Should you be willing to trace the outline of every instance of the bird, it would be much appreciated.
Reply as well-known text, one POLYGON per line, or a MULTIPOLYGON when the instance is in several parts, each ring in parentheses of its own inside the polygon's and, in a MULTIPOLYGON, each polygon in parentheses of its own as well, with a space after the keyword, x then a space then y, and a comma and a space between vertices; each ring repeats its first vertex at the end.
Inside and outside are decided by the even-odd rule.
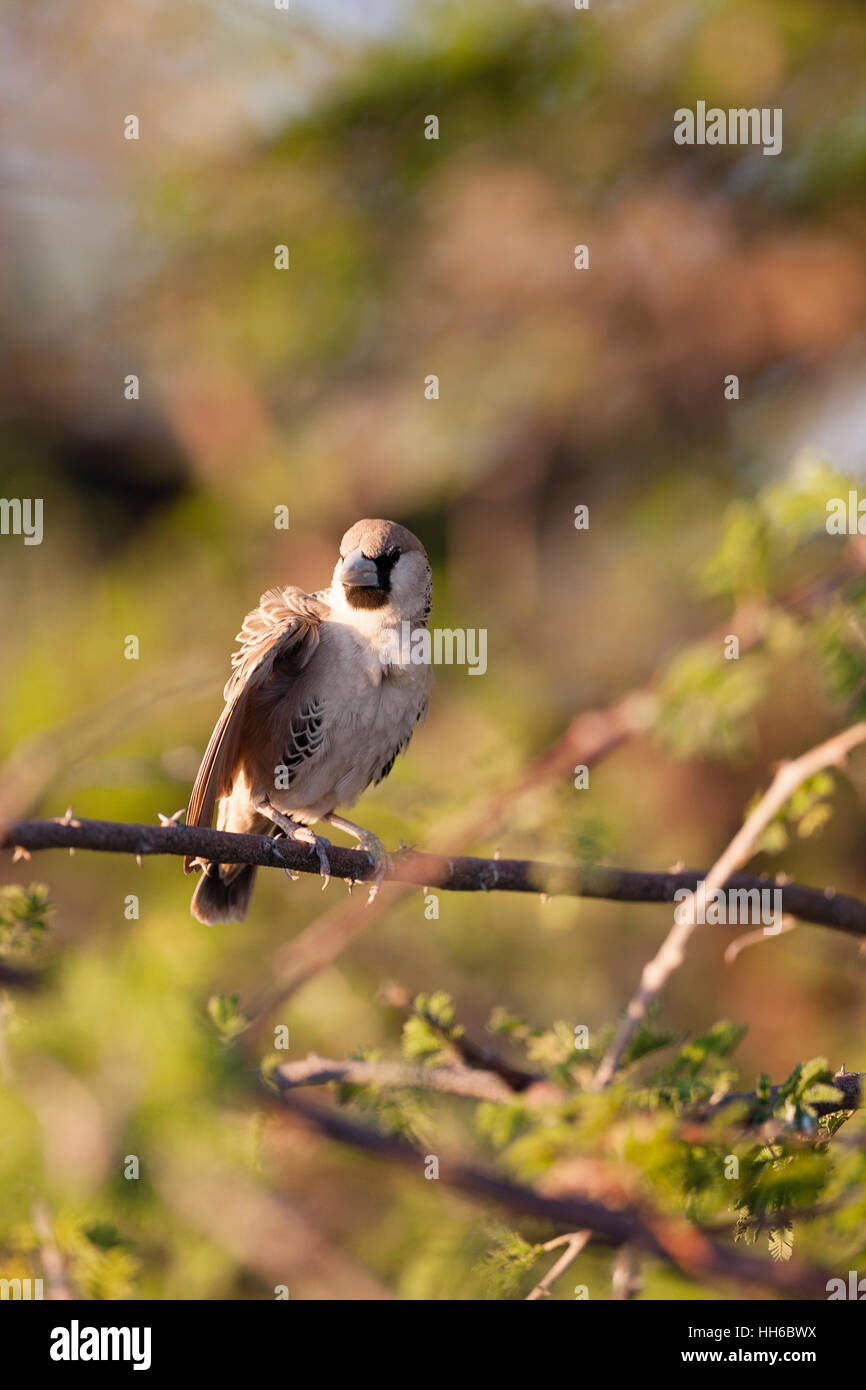
MULTIPOLYGON (((433 674, 429 663, 418 659, 410 634, 427 626, 432 606, 432 572, 423 543, 403 525, 383 519, 361 519, 344 534, 329 587, 309 594, 294 586, 268 589, 243 622, 224 693, 225 705, 211 736, 192 789, 186 817, 187 826, 211 826, 216 806, 218 830, 281 835, 316 852, 325 883, 329 880, 328 842, 309 828, 320 821, 352 836, 372 860, 371 901, 391 862, 380 839, 337 813, 352 807, 365 790, 386 778, 426 713, 433 674)), ((187 855, 184 871, 202 870, 192 898, 191 915, 206 925, 242 921, 248 912, 256 871, 255 865, 217 863, 187 855)))

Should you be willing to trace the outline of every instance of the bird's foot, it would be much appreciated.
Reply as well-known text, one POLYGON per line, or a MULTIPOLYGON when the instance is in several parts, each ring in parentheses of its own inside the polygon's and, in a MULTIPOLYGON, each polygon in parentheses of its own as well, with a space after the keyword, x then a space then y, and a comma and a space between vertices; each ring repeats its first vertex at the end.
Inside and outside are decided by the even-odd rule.
POLYGON ((364 881, 369 883, 368 906, 375 900, 382 882, 391 871, 393 867, 392 857, 386 849, 382 841, 372 832, 364 831, 358 839, 358 847, 369 856, 374 867, 374 873, 372 878, 364 881))
MULTIPOLYGON (((257 806, 258 811, 281 830, 285 838, 293 842, 307 844, 311 852, 315 851, 318 857, 320 870, 324 880, 323 891, 329 885, 331 874, 327 851, 331 846, 329 841, 316 835, 308 827, 300 825, 278 810, 265 798, 257 806)), ((287 874, 292 878, 297 877, 292 870, 286 869, 287 874)))
POLYGON ((311 852, 315 852, 318 857, 321 873, 324 879, 322 891, 328 886, 331 876, 330 864, 327 853, 327 849, 331 848, 331 842, 324 838, 317 835, 307 827, 297 825, 291 838, 298 842, 308 844, 311 852))

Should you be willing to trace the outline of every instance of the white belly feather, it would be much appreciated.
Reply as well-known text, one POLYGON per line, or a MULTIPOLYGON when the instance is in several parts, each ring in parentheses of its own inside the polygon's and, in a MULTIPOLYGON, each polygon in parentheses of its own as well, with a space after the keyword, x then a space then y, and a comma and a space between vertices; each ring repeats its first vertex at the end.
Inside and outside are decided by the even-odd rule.
MULTIPOLYGON (((400 749, 406 746, 415 726, 425 710, 433 673, 428 665, 383 665, 376 651, 348 625, 330 622, 323 624, 319 648, 299 682, 290 704, 296 711, 299 704, 320 707, 321 739, 314 753, 303 759, 293 772, 289 786, 269 793, 276 808, 303 823, 310 823, 332 810, 351 807, 370 784, 381 777, 400 749)), ((292 732, 288 723, 287 742, 292 732)))

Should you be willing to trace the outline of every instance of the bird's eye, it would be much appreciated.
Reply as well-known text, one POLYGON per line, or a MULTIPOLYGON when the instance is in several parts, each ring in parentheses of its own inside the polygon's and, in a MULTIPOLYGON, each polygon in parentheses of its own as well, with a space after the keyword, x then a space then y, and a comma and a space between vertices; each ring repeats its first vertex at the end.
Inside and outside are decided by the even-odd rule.
POLYGON ((392 547, 387 553, 387 557, 392 564, 397 562, 396 561, 400 558, 401 552, 398 547, 392 547))

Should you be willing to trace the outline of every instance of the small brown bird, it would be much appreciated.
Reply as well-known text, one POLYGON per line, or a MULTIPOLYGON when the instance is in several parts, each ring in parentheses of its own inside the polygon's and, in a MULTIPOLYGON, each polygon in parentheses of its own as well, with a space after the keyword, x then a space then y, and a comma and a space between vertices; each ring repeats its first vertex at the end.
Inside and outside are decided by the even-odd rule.
MULTIPOLYGON (((432 675, 430 665, 411 660, 411 631, 426 626, 432 603, 432 574, 423 545, 408 529, 387 520, 361 520, 344 535, 330 588, 309 595, 295 587, 268 590, 244 621, 224 694, 226 703, 204 754, 187 809, 187 825, 210 825, 218 801, 218 828, 237 832, 278 834, 305 844, 318 855, 323 873, 328 876, 327 842, 308 828, 319 820, 352 835, 376 865, 371 897, 386 870, 388 857, 379 838, 335 813, 337 807, 351 807, 367 787, 386 777, 426 710, 432 675)), ((213 863, 187 857, 184 870, 205 869, 192 897, 191 912, 201 923, 241 921, 248 911, 256 866, 213 863)))

